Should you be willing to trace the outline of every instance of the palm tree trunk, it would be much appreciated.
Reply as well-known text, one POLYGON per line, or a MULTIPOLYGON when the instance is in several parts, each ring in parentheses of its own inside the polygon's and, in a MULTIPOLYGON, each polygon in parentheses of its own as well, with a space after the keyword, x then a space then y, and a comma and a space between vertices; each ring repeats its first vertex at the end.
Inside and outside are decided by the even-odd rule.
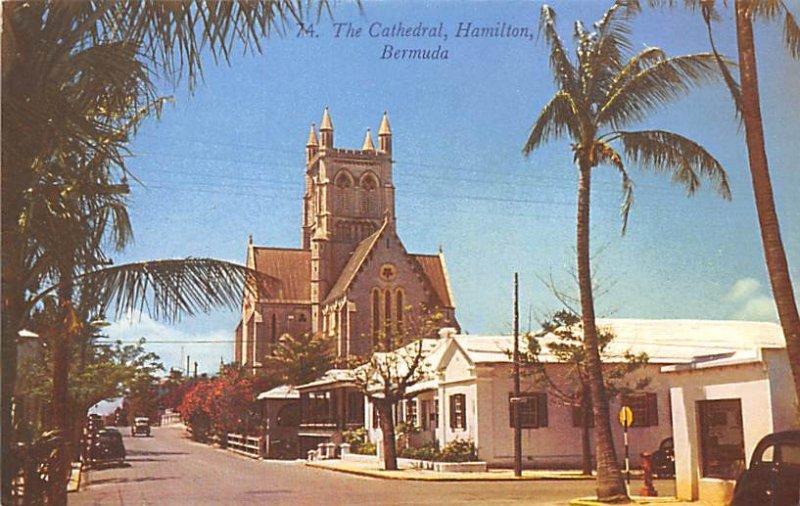
POLYGON ((768 166, 760 104, 752 21, 749 0, 736 0, 735 6, 742 103, 742 113, 744 121, 749 162, 764 252, 774 299, 786 342, 788 354, 795 386, 796 400, 800 400, 800 320, 785 252, 781 238, 778 217, 776 211, 768 166))
POLYGON ((587 385, 582 386, 580 403, 581 415, 581 433, 582 455, 582 475, 591 476, 593 468, 590 437, 591 413, 590 393, 587 385))
POLYGON ((577 219, 577 253, 578 277, 584 338, 583 339, 595 425, 597 470, 597 496, 600 501, 622 501, 627 499, 627 492, 618 463, 611 432, 608 400, 606 394, 598 343, 595 321, 592 283, 590 267, 590 213, 591 167, 587 159, 581 157, 579 164, 578 210, 577 219))
POLYGON ((73 268, 69 265, 60 265, 60 272, 61 286, 58 291, 60 313, 59 318, 60 328, 54 329, 53 353, 53 391, 52 398, 54 427, 59 433, 59 446, 57 456, 55 460, 56 468, 50 474, 50 489, 49 500, 50 504, 58 505, 67 504, 67 495, 66 484, 71 463, 69 410, 68 388, 70 359, 70 344, 75 325, 72 304, 73 289, 72 278, 73 268))
POLYGON ((391 398, 387 396, 380 400, 377 404, 379 411, 380 424, 382 432, 382 440, 384 460, 384 470, 397 470, 397 459, 395 429, 391 398))

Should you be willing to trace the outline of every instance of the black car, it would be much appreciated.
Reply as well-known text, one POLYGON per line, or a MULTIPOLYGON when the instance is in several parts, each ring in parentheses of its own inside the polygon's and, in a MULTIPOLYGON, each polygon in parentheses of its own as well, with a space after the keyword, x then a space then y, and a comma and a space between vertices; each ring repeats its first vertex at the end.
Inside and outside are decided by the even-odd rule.
POLYGON ((92 436, 88 453, 89 464, 94 465, 108 463, 115 463, 120 464, 124 463, 126 457, 126 453, 122 438, 122 434, 116 429, 106 428, 98 431, 92 436))
POLYGON ((656 477, 661 478, 673 478, 675 474, 674 441, 672 437, 668 437, 661 442, 658 449, 653 452, 651 459, 653 472, 656 477))
POLYGON ((740 475, 737 481, 731 506, 763 505, 768 506, 796 506, 800 497, 800 429, 769 434, 759 442, 753 453, 749 468, 740 475))
POLYGON ((134 422, 131 426, 131 436, 134 437, 139 434, 146 435, 144 436, 150 437, 151 433, 150 424, 149 418, 145 417, 135 417, 134 422))

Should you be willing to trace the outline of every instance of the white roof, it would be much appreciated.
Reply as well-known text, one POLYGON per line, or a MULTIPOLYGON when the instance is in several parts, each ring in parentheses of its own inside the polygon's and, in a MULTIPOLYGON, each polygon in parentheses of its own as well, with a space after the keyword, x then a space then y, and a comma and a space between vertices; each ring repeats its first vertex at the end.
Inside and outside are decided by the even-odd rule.
POLYGON ((325 373, 322 377, 314 381, 296 387, 298 390, 311 388, 340 382, 345 383, 353 382, 354 374, 352 370, 348 369, 331 369, 325 373))
MULTIPOLYGON (((743 359, 757 357, 759 348, 785 348, 785 341, 780 326, 774 323, 733 321, 691 320, 597 319, 598 327, 613 330, 616 336, 607 347, 607 355, 622 356, 627 350, 634 354, 647 353, 650 363, 670 364, 700 362, 723 358, 743 359)), ((513 344, 513 336, 486 336, 456 335, 454 340, 473 363, 510 363, 513 344)), ((547 353, 547 347, 543 345, 542 361, 555 362, 556 358, 547 353)), ((551 336, 540 338, 542 345, 555 339, 551 336)), ((527 349, 527 341, 520 337, 520 349, 527 349)))
POLYGON ((271 399, 278 399, 282 400, 287 399, 299 399, 300 396, 298 391, 293 386, 287 385, 282 385, 261 393, 257 397, 258 400, 271 399))

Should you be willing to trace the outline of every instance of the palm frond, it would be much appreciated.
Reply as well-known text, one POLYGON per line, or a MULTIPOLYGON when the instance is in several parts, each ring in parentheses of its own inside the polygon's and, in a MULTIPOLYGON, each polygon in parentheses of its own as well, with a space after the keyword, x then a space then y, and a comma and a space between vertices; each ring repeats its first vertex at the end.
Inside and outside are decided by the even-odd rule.
POLYGON ((523 153, 526 157, 539 146, 552 139, 557 139, 567 132, 574 138, 578 135, 579 129, 574 102, 568 93, 560 91, 546 104, 530 131, 527 141, 523 148, 523 153))
POLYGON ((731 95, 735 108, 736 117, 741 121, 742 117, 742 107, 741 92, 739 84, 733 76, 726 62, 717 50, 713 35, 711 24, 718 15, 715 14, 715 7, 713 4, 703 3, 701 9, 704 22, 707 28, 707 34, 712 51, 725 83, 731 95))
POLYGON ((784 36, 785 42, 793 58, 797 59, 800 58, 800 27, 790 10, 784 6, 785 11, 784 28, 784 36))
POLYGON ((541 9, 539 28, 539 33, 543 35, 547 44, 550 49, 550 65, 554 80, 558 87, 571 95, 574 100, 578 100, 576 71, 568 56, 567 52, 561 39, 556 30, 556 13, 549 5, 543 5, 541 9))
POLYGON ((594 158, 596 164, 607 164, 617 169, 621 177, 622 202, 620 210, 620 215, 623 222, 621 233, 624 235, 627 229, 628 220, 630 211, 633 204, 633 181, 631 180, 620 155, 607 142, 599 141, 594 144, 594 158))
MULTIPOLYGON (((82 298, 96 301, 99 308, 104 312, 113 307, 118 316, 133 311, 145 312, 155 319, 178 320, 183 316, 209 311, 213 308, 236 309, 241 301, 243 291, 255 286, 254 280, 260 280, 261 274, 242 265, 219 260, 202 258, 187 258, 138 262, 108 267, 85 273, 76 278, 76 284, 80 287, 82 298)), ((39 295, 44 296, 52 287, 39 295)))
POLYGON ((627 131, 616 132, 614 138, 622 142, 626 157, 633 163, 660 173, 670 173, 674 183, 683 185, 690 196, 700 187, 702 177, 713 184, 717 193, 726 200, 730 200, 731 194, 726 172, 719 162, 700 145, 689 139, 671 132, 660 130, 631 132, 627 131))
POLYGON ((623 80, 620 86, 612 91, 605 102, 599 109, 596 120, 599 125, 610 125, 615 129, 630 123, 644 119, 647 114, 672 101, 686 94, 694 87, 707 82, 712 82, 720 77, 714 54, 705 53, 666 58, 645 68, 629 79, 623 80))

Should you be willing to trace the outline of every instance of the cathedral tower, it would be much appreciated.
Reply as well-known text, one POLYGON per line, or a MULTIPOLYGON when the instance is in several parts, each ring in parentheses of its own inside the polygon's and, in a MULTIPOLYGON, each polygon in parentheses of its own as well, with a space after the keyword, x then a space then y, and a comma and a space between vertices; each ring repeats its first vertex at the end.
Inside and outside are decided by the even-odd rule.
POLYGON ((312 124, 306 147, 306 186, 304 198, 302 236, 302 248, 311 251, 311 278, 312 330, 319 330, 320 304, 325 298, 358 244, 381 226, 386 218, 394 225, 394 187, 392 179, 391 132, 386 112, 380 124, 378 150, 374 145, 371 133, 367 130, 361 150, 338 148, 334 146, 334 126, 329 112, 326 106, 320 125, 318 142, 315 128, 312 124))

